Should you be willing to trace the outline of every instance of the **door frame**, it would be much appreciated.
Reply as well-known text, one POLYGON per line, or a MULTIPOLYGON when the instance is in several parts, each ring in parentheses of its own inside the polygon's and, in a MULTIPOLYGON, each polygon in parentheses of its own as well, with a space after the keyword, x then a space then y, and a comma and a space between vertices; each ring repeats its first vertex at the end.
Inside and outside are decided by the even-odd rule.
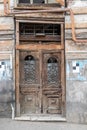
MULTIPOLYGON (((15 53, 16 58, 14 59, 16 59, 15 70, 15 88, 16 102, 16 117, 19 117, 20 115, 20 94, 19 83, 20 79, 19 72, 19 61, 20 63, 19 56, 19 50, 28 50, 29 48, 29 46, 28 45, 24 45, 23 47, 23 45, 19 45, 19 21, 16 21, 16 55, 15 53)), ((65 78, 65 53, 64 38, 64 24, 65 23, 61 24, 61 45, 56 45, 55 48, 57 47, 57 49, 60 53, 61 51, 61 78, 62 92, 62 116, 65 117, 66 113, 66 93, 65 78)), ((44 48, 43 52, 46 51, 44 48)))

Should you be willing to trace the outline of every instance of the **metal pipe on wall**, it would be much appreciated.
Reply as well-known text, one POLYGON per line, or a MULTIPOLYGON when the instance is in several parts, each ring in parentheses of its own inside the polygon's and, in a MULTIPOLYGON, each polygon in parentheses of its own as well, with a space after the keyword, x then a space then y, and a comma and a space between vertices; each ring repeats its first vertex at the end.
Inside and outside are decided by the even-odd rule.
POLYGON ((72 34, 72 40, 77 43, 77 42, 80 43, 87 43, 87 40, 78 40, 76 37, 75 33, 75 29, 74 16, 72 9, 68 10, 70 11, 71 22, 72 34))
POLYGON ((56 9, 52 8, 51 10, 51 7, 48 11, 47 9, 43 10, 35 10, 29 11, 31 10, 21 11, 23 10, 19 11, 15 11, 11 12, 9 11, 9 7, 7 7, 7 3, 8 5, 10 0, 8 1, 9 0, 4 0, 4 11, 5 15, 11 15, 20 14, 33 13, 48 13, 61 12, 70 12, 71 23, 72 35, 72 40, 76 43, 86 43, 87 41, 87 40, 80 40, 76 38, 75 31, 75 27, 74 18, 74 14, 72 10, 73 9, 67 8, 62 8, 56 9))

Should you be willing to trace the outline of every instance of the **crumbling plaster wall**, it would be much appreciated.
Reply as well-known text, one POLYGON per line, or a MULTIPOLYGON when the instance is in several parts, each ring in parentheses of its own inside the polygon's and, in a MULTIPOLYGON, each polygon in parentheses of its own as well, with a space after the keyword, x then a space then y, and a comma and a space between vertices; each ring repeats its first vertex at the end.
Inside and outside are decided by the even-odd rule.
POLYGON ((14 70, 13 72, 14 64, 14 21, 13 17, 9 16, 5 16, 4 13, 4 5, 3 0, 0 0, 0 117, 11 117, 11 104, 14 104, 15 99, 14 90, 14 70))
MULTIPOLYGON (((71 22, 70 17, 67 13, 66 15, 65 20, 65 48, 66 66, 66 117, 68 122, 87 123, 87 43, 77 43, 72 40, 71 29, 71 22)), ((68 8, 72 8, 73 12, 75 12, 74 14, 75 24, 75 31, 76 37, 85 40, 83 39, 87 39, 87 5, 87 1, 83 0, 68 0, 68 8), (76 12, 75 11, 76 9, 76 12), (82 13, 83 12, 85 13, 82 13)))

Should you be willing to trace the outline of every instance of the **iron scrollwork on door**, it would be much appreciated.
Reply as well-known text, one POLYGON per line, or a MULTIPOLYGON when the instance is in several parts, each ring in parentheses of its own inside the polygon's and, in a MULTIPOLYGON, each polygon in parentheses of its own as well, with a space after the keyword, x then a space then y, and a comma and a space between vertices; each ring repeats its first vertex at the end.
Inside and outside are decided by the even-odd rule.
POLYGON ((56 58, 54 57, 50 57, 47 62, 47 83, 50 84, 57 84, 58 82, 59 73, 58 66, 58 62, 56 58))
POLYGON ((36 83, 37 80, 36 75, 36 62, 35 58, 31 55, 29 55, 25 57, 24 62, 24 82, 29 84, 36 83))

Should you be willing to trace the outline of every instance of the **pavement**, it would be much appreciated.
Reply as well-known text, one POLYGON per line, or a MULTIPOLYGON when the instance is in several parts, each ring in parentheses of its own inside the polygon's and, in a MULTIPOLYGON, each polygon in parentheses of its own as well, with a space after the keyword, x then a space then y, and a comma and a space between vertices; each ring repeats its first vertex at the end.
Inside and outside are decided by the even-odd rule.
POLYGON ((0 118, 0 130, 87 130, 87 125, 85 124, 74 124, 63 122, 37 122, 23 121, 17 121, 7 118, 0 118))

